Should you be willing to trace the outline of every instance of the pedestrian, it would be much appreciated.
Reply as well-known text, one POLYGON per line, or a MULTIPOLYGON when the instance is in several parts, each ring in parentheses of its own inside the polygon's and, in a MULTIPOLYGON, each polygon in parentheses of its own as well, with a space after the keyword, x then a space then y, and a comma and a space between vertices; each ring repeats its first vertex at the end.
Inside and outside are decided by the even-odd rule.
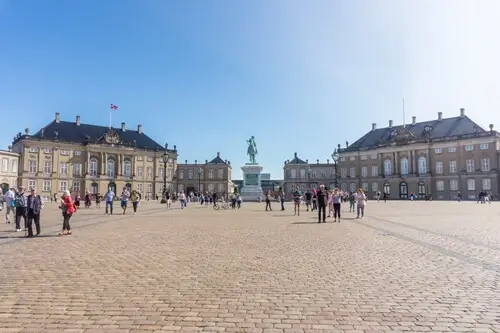
POLYGON ((126 187, 123 187, 122 192, 120 197, 121 205, 122 211, 123 209, 123 214, 125 214, 127 209, 129 197, 130 197, 130 194, 126 187))
POLYGON ((313 189, 312 202, 312 210, 310 211, 313 211, 317 209, 318 208, 317 203, 317 189, 313 189))
POLYGON ((318 223, 322 223, 320 222, 326 223, 326 214, 327 198, 327 194, 324 185, 320 185, 320 187, 318 191, 317 189, 316 195, 318 214, 318 223))
POLYGON ((20 232, 21 230, 21 217, 24 221, 24 229, 25 231, 27 226, 26 211, 26 195, 23 187, 21 186, 18 191, 15 195, 15 206, 16 210, 15 214, 16 218, 15 222, 16 224, 16 232, 20 232))
MULTIPOLYGON (((140 194, 135 190, 133 190, 130 196, 130 200, 132 201, 133 211, 135 216, 137 212, 137 210, 138 206, 139 208, 140 202, 140 194)), ((167 199, 167 203, 168 201, 170 199, 167 199)))
POLYGON ((100 209, 101 196, 100 193, 98 193, 95 195, 96 209, 100 209))
POLYGON ((334 192, 335 191, 332 190, 328 191, 328 200, 327 198, 328 204, 328 216, 326 217, 332 217, 334 213, 333 204, 334 192))
POLYGON ((6 206, 5 223, 10 223, 10 215, 12 214, 15 219, 15 189, 16 188, 12 187, 4 194, 4 199, 6 206))
POLYGON ((62 231, 58 233, 60 236, 67 235, 71 235, 72 233, 70 225, 70 220, 72 216, 76 211, 76 207, 74 204, 69 191, 67 190, 63 192, 63 194, 61 198, 60 207, 62 211, 63 219, 63 226, 62 231))
POLYGON ((313 194, 310 189, 307 189, 305 193, 304 194, 306 207, 306 211, 309 211, 311 209, 312 212, 312 200, 313 194))
POLYGON ((242 198, 240 194, 238 192, 236 199, 237 204, 237 208, 240 209, 241 207, 242 198))
POLYGON ((179 197, 181 209, 185 209, 183 208, 186 207, 186 196, 183 190, 180 194, 179 197))
POLYGON ((113 213, 113 202, 115 195, 111 188, 109 188, 107 194, 106 192, 105 198, 106 202, 105 215, 108 215, 108 210, 110 215, 114 214, 113 213))
POLYGON ((358 192, 357 196, 356 194, 357 212, 357 218, 363 218, 364 214, 364 210, 366 205, 367 198, 363 190, 364 189, 359 189, 358 192))
POLYGON ((81 197, 79 192, 76 193, 78 194, 76 194, 74 202, 77 209, 81 208, 80 207, 81 197))
POLYGON ((302 194, 300 190, 298 184, 295 188, 295 191, 292 193, 294 202, 294 215, 300 216, 300 205, 302 198, 302 194))
POLYGON ((269 208, 269 211, 272 211, 271 204, 271 197, 269 189, 268 191, 266 191, 265 197, 266 207, 265 209, 267 212, 269 208))
POLYGON ((32 226, 33 222, 35 223, 36 233, 37 236, 40 235, 41 230, 40 225, 40 214, 43 207, 43 202, 40 196, 36 193, 36 189, 31 189, 31 194, 27 198, 27 229, 28 233, 27 237, 33 237, 33 231, 32 226))
POLYGON ((337 222, 337 220, 340 224, 341 212, 341 205, 343 198, 342 200, 342 195, 338 188, 334 190, 333 198, 333 202, 334 218, 334 222, 337 222))
POLYGON ((349 212, 355 212, 356 194, 354 192, 350 192, 349 197, 349 212))

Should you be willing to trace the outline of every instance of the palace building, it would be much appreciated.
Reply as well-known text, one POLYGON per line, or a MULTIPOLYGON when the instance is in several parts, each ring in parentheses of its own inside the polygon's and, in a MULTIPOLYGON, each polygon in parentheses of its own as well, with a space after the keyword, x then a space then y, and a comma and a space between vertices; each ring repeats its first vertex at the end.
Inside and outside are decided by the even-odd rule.
POLYGON ((316 189, 322 184, 330 188, 335 188, 335 164, 328 159, 324 162, 320 162, 318 158, 315 163, 309 163, 309 160, 304 160, 299 157, 298 153, 294 153, 294 156, 292 160, 288 160, 284 162, 284 188, 286 193, 291 193, 297 185, 303 193, 307 189, 316 189))
POLYGON ((411 192, 420 198, 432 196, 433 199, 451 200, 456 198, 460 191, 464 199, 474 199, 479 191, 486 191, 498 195, 499 183, 498 151, 500 147, 500 138, 492 123, 486 131, 465 115, 465 109, 461 109, 457 116, 443 119, 443 113, 439 111, 436 119, 419 122, 413 116, 411 124, 394 126, 392 119, 386 128, 377 128, 376 124, 372 124, 372 129, 352 144, 340 149, 340 158, 338 168, 340 185, 343 189, 352 191, 362 187, 370 196, 378 191, 389 194, 391 199, 407 199, 411 192))
POLYGON ((164 166, 163 159, 167 157, 166 178, 167 191, 176 191, 176 183, 177 151, 176 146, 169 148, 158 143, 144 133, 141 124, 135 129, 127 129, 125 123, 121 123, 121 128, 109 128, 105 126, 93 125, 81 123, 79 116, 72 122, 60 120, 60 114, 56 113, 53 121, 32 135, 27 127, 24 134, 18 133, 12 144, 12 151, 19 154, 19 167, 18 184, 30 188, 36 188, 41 195, 49 195, 68 190, 73 193, 89 191, 94 194, 99 193, 103 194, 110 188, 119 193, 123 187, 137 190, 147 197, 162 196, 164 181, 164 166))
POLYGON ((6 193, 11 187, 15 187, 17 184, 18 172, 18 168, 19 154, 9 151, 0 150, 1 169, 0 170, 0 188, 2 191, 2 193, 6 193))
POLYGON ((233 193, 234 186, 232 180, 232 169, 230 161, 221 159, 219 151, 217 154, 211 161, 207 160, 203 163, 199 163, 196 159, 194 163, 190 163, 186 160, 184 164, 177 164, 177 185, 180 190, 184 190, 186 194, 201 192, 217 193, 219 197, 222 196, 233 193))

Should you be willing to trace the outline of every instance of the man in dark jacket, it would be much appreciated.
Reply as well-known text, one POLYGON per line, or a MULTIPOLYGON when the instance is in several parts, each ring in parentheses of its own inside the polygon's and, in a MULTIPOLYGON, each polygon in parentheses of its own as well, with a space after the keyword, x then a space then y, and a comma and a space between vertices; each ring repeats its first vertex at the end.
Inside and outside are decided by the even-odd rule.
POLYGON ((27 237, 33 237, 32 223, 34 221, 36 229, 36 235, 38 236, 40 233, 40 213, 42 209, 43 205, 42 200, 40 196, 36 194, 36 190, 31 188, 31 194, 27 198, 26 202, 27 216, 27 229, 28 233, 27 237))
POLYGON ((316 194, 317 199, 318 219, 318 223, 322 223, 320 222, 326 223, 326 215, 327 195, 324 185, 320 185, 320 187, 316 194))
POLYGON ((21 231, 21 218, 24 219, 24 229, 26 230, 27 226, 26 213, 26 198, 24 188, 21 186, 18 191, 15 195, 15 199, 14 197, 16 211, 15 215, 16 231, 19 232, 21 231))

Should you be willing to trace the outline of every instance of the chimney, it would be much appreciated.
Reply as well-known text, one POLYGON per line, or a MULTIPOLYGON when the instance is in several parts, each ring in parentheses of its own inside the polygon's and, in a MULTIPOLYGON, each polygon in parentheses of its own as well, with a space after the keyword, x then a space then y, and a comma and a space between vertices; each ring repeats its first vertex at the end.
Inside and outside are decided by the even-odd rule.
POLYGON ((195 160, 195 164, 197 164, 197 160, 195 160))
POLYGON ((329 159, 327 159, 327 164, 329 164, 329 159))
POLYGON ((188 160, 185 160, 185 164, 188 164, 188 160))
POLYGON ((389 120, 389 128, 392 128, 393 124, 393 120, 389 120))
POLYGON ((126 131, 126 124, 127 123, 123 122, 121 124, 121 129, 122 131, 126 131))
POLYGON ((492 125, 491 123, 489 126, 490 131, 493 131, 494 127, 493 123, 492 125))
POLYGON ((227 164, 227 160, 225 160, 224 163, 227 164))
POLYGON ((208 160, 205 160, 205 164, 208 164, 208 160))
POLYGON ((142 134, 142 125, 138 125, 137 128, 137 132, 140 134, 142 134))
POLYGON ((416 116, 412 116, 412 125, 416 125, 416 116))
POLYGON ((465 108, 460 108, 460 116, 461 118, 465 117, 465 108))
POLYGON ((220 152, 217 152, 217 157, 220 157, 220 152))
POLYGON ((30 128, 25 128, 25 135, 28 136, 30 132, 29 129, 30 128))
POLYGON ((55 114, 55 122, 58 123, 60 122, 60 114, 61 113, 57 112, 55 114))
POLYGON ((294 155, 295 158, 297 158, 297 152, 295 152, 294 155))
POLYGON ((79 126, 80 126, 80 116, 76 116, 76 125, 79 126))
POLYGON ((308 159, 306 159, 306 163, 308 164, 308 159))
POLYGON ((442 114, 442 112, 438 112, 438 121, 441 121, 442 119, 443 112, 442 114))
POLYGON ((372 123, 372 130, 373 132, 376 128, 376 123, 372 123))

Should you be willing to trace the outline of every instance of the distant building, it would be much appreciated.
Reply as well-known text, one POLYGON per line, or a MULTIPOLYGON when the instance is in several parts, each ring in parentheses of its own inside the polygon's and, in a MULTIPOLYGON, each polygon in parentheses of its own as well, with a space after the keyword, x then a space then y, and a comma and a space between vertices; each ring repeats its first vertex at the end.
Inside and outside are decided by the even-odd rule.
POLYGON ((0 187, 3 193, 9 190, 9 188, 17 186, 18 176, 18 170, 19 154, 9 151, 0 150, 0 159, 1 163, 0 176, 0 187))
POLYGON ((284 184, 285 192, 288 193, 292 192, 298 185, 301 191, 306 191, 306 189, 316 189, 322 184, 330 188, 335 188, 335 166, 328 158, 324 164, 319 159, 314 163, 309 163, 309 160, 304 160, 299 157, 297 153, 294 153, 293 159, 285 161, 284 166, 284 184))

